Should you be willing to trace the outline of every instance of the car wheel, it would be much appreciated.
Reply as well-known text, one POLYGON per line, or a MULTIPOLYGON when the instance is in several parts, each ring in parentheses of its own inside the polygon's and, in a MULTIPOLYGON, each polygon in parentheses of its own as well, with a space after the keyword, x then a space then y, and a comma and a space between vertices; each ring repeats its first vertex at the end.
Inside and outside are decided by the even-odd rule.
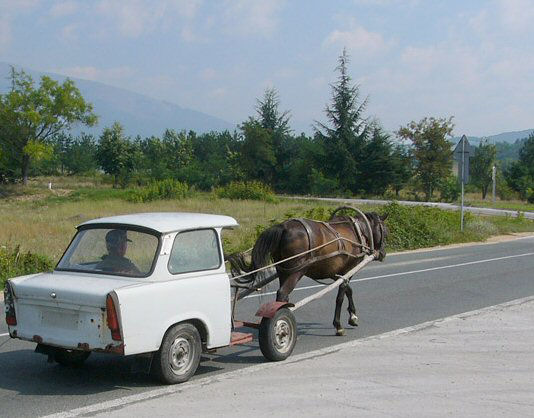
POLYGON ((159 350, 154 357, 152 365, 152 374, 165 384, 173 384, 185 382, 193 376, 199 364, 202 348, 200 335, 195 326, 189 323, 182 323, 174 326, 169 329, 165 335, 159 350))

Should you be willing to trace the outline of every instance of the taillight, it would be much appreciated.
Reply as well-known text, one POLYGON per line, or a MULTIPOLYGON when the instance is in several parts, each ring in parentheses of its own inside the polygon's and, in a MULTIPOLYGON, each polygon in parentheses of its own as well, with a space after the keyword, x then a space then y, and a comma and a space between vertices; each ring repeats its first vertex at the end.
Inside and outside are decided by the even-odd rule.
POLYGON ((12 326, 17 325, 15 310, 13 293, 10 282, 8 281, 5 286, 4 293, 4 299, 6 318, 6 324, 12 326))
POLYGON ((106 300, 107 324, 111 332, 112 339, 116 341, 122 341, 120 330, 119 323, 116 311, 113 300, 110 294, 108 294, 106 300))

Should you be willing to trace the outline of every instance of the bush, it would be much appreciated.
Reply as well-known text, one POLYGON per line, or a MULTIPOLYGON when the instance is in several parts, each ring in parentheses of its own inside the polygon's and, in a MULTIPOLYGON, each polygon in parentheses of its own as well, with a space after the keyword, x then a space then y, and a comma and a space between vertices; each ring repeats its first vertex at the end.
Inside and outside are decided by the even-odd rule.
POLYGON ((394 202, 384 207, 384 212, 388 214, 386 223, 390 232, 387 243, 389 249, 398 250, 414 249, 438 245, 448 244, 454 241, 454 236, 452 232, 459 229, 460 223, 460 213, 456 211, 447 211, 436 208, 421 206, 410 207, 408 206, 402 206, 394 202))
POLYGON ((498 180, 496 190, 497 194, 501 200, 511 200, 518 199, 519 197, 518 193, 511 188, 505 180, 503 180, 499 182, 498 180))
POLYGON ((258 181, 251 181, 249 182, 233 182, 225 186, 219 187, 214 189, 215 195, 219 198, 226 198, 234 200, 260 200, 273 203, 279 202, 278 200, 270 187, 258 181))
POLYGON ((469 219, 466 223, 465 231, 470 233, 481 239, 488 237, 488 236, 497 235, 499 231, 497 227, 492 223, 488 221, 481 218, 476 218, 472 219, 469 219))
POLYGON ((438 188, 440 192, 441 198, 440 200, 447 202, 453 202, 457 200, 461 192, 461 186, 458 180, 455 176, 450 175, 439 182, 438 188))
POLYGON ((528 203, 534 204, 534 188, 528 188, 527 191, 527 199, 528 203))
POLYGON ((24 253, 20 251, 20 247, 18 246, 12 249, 5 246, 0 246, 0 283, 3 288, 7 279, 18 276, 36 273, 44 271, 49 271, 53 269, 54 265, 52 260, 44 256, 28 252, 24 253))
POLYGON ((145 187, 131 191, 127 197, 127 200, 137 203, 147 202, 157 200, 182 199, 190 195, 190 190, 188 185, 179 181, 172 179, 164 179, 166 180, 156 181, 151 183, 145 187))

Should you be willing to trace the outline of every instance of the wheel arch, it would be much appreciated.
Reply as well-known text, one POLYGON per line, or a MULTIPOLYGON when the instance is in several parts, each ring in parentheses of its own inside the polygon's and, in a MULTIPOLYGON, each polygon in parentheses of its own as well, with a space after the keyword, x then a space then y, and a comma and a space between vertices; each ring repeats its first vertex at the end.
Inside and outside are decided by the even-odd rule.
POLYGON ((163 340, 171 328, 177 325, 185 323, 189 323, 195 327, 199 333, 201 340, 202 344, 205 345, 209 342, 209 335, 208 328, 204 321, 200 319, 196 318, 187 319, 181 320, 170 325, 166 330, 163 335, 162 340, 163 340))

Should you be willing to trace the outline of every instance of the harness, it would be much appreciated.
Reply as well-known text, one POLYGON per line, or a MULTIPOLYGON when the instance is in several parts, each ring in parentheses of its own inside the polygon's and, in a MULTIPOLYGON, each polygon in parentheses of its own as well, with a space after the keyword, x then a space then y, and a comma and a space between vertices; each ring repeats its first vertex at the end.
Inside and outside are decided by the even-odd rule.
MULTIPOLYGON (((349 220, 345 220, 333 222, 313 221, 321 225, 334 235, 334 239, 328 243, 337 242, 337 250, 320 256, 315 256, 303 261, 297 265, 292 267, 285 267, 278 263, 277 269, 287 273, 291 273, 300 270, 306 266, 331 258, 342 255, 356 258, 360 258, 373 253, 374 247, 373 233, 369 221, 364 213, 355 208, 361 214, 365 221, 369 234, 369 239, 362 233, 360 225, 357 219, 349 216, 349 220), (354 229, 355 235, 360 242, 356 242, 342 236, 331 224, 340 224, 342 223, 350 223, 354 229), (345 243, 349 242, 353 245, 358 246, 364 250, 356 255, 348 251, 345 243)), ((316 246, 313 238, 313 234, 310 221, 303 218, 294 218, 292 220, 300 223, 306 232, 308 239, 308 250, 302 256, 312 253, 313 251, 323 246, 316 246)))

